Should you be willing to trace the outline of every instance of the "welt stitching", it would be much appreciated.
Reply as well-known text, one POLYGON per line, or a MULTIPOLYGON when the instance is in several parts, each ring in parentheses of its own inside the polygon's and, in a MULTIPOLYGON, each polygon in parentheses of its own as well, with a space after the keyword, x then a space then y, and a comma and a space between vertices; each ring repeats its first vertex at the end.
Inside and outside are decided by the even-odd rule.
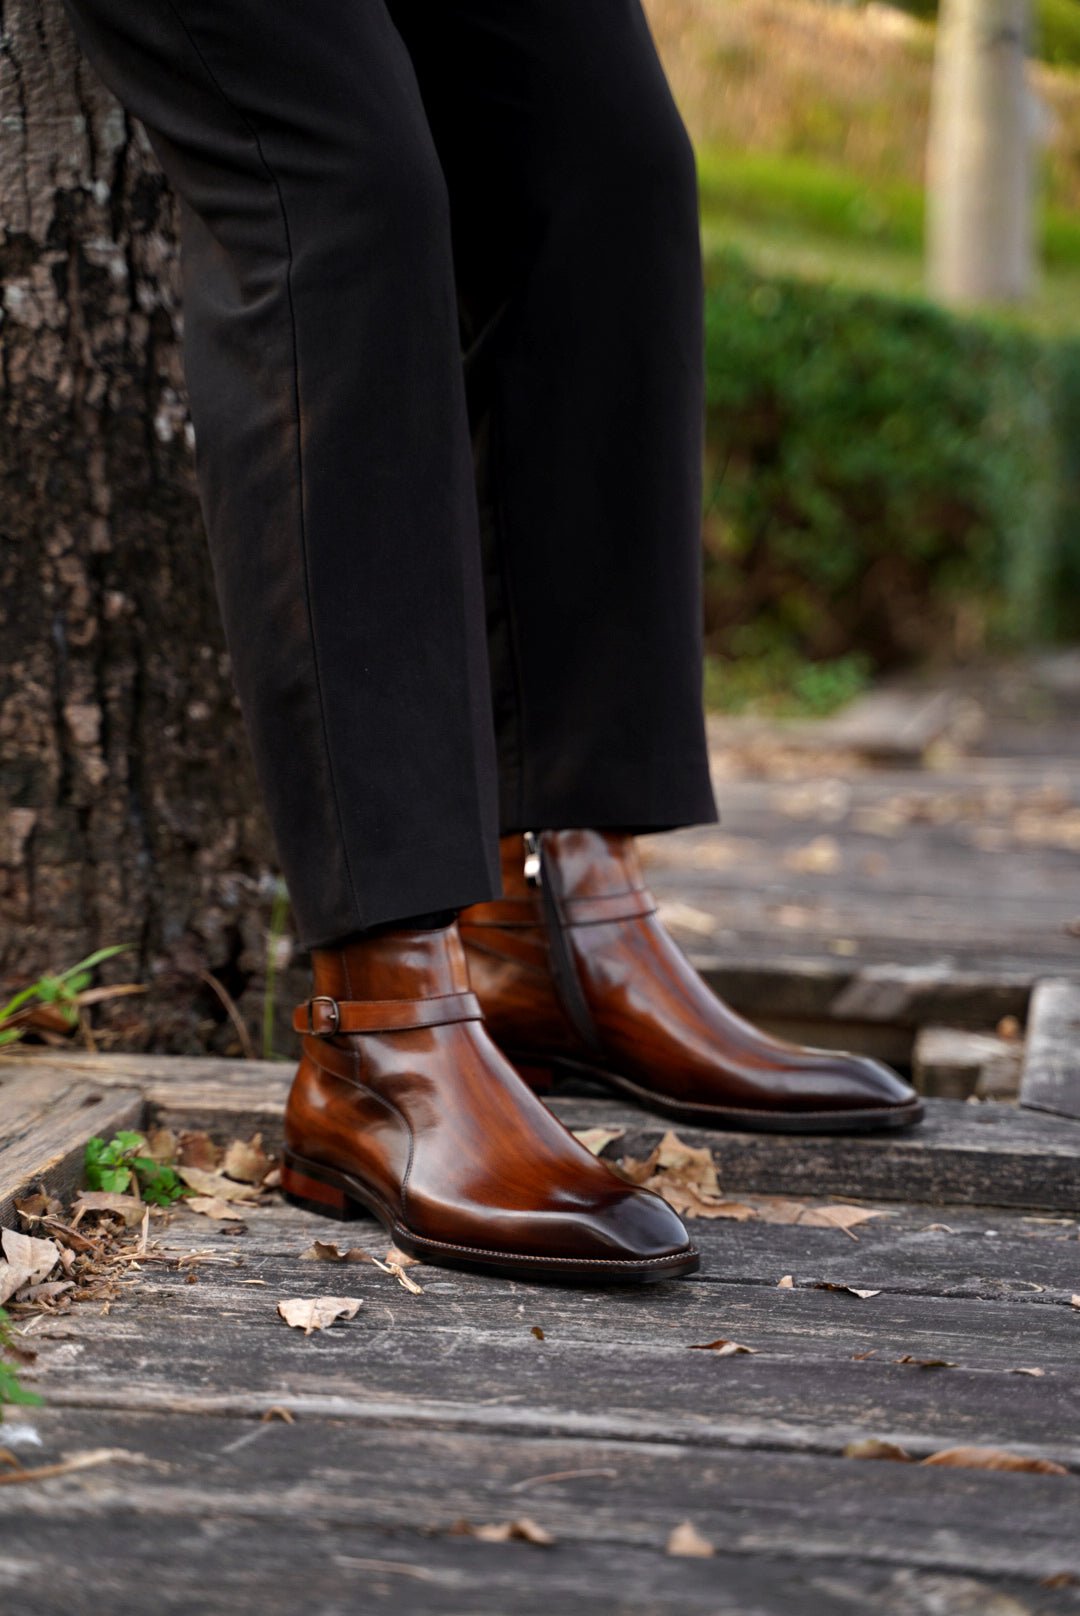
POLYGON ((362 920, 362 911, 350 860, 326 720, 318 647, 311 604, 310 571, 305 515, 305 482, 303 465, 298 351, 295 308, 292 286, 293 251, 286 207, 279 181, 265 154, 257 131, 250 117, 237 106, 228 95, 173 1, 164 0, 218 96, 251 137, 261 164, 277 198, 286 250, 285 286, 289 318, 299 507, 299 519, 305 612, 308 625, 320 725, 346 874, 357 920, 362 920))

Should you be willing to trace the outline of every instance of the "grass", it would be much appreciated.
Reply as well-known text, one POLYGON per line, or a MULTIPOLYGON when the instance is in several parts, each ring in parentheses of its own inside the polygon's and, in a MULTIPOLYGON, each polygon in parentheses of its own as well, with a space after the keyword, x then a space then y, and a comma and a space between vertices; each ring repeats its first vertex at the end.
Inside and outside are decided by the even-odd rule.
MULTIPOLYGON (((923 292, 924 195, 920 187, 903 180, 884 180, 873 184, 842 166, 802 155, 708 149, 698 151, 703 236, 707 254, 735 246, 762 270, 906 296, 923 292)), ((1063 207, 1044 208, 1041 227, 1044 270, 1037 293, 1027 306, 995 310, 996 316, 1027 328, 1049 333, 1080 330, 1080 217, 1063 207)))

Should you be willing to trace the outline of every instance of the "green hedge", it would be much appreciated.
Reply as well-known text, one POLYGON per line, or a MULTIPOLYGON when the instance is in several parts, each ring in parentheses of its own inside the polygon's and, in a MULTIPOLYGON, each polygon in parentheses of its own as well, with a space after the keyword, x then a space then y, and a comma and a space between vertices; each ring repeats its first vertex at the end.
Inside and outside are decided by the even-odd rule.
POLYGON ((933 653, 1044 639, 1080 627, 1080 344, 1053 343, 991 321, 957 317, 930 304, 761 274, 732 252, 711 261, 707 294, 708 430, 706 601, 710 648, 724 656, 767 656, 777 649, 814 660, 860 654, 878 668, 933 653))

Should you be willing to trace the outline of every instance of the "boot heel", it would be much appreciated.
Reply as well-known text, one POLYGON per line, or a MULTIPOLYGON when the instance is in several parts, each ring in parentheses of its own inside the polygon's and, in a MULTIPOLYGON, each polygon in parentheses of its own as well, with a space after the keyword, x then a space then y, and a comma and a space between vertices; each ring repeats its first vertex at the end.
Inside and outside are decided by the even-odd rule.
POLYGON ((360 1208, 341 1188, 312 1175, 310 1169, 298 1167, 287 1151, 283 1155, 281 1170, 281 1189, 286 1200, 302 1209, 342 1221, 349 1221, 365 1215, 365 1209, 360 1208))

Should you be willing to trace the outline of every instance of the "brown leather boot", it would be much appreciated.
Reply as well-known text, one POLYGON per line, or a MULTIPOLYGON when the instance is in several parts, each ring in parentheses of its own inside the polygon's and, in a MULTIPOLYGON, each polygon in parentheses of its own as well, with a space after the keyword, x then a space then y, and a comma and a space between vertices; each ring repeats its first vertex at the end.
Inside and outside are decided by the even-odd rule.
POLYGON ((464 909, 459 918, 473 988, 481 1002, 490 1034, 532 1085, 542 1093, 559 1067, 578 1071, 667 1116, 702 1125, 793 1132, 860 1131, 915 1123, 924 1111, 915 1091, 890 1068, 865 1056, 796 1045, 771 1037, 741 1018, 710 991, 660 922, 631 836, 587 830, 561 830, 502 838, 504 898, 464 909))
POLYGON ((579 1143, 532 1093, 489 1039, 470 985, 463 947, 455 924, 439 930, 394 931, 334 950, 313 950, 314 995, 294 1012, 294 1028, 303 1034, 303 1055, 286 1105, 282 1187, 290 1199, 340 1219, 362 1210, 375 1214, 399 1248, 427 1262, 465 1266, 520 1278, 551 1277, 597 1283, 657 1280, 693 1272, 701 1261, 677 1215, 659 1196, 629 1185, 579 1143))

